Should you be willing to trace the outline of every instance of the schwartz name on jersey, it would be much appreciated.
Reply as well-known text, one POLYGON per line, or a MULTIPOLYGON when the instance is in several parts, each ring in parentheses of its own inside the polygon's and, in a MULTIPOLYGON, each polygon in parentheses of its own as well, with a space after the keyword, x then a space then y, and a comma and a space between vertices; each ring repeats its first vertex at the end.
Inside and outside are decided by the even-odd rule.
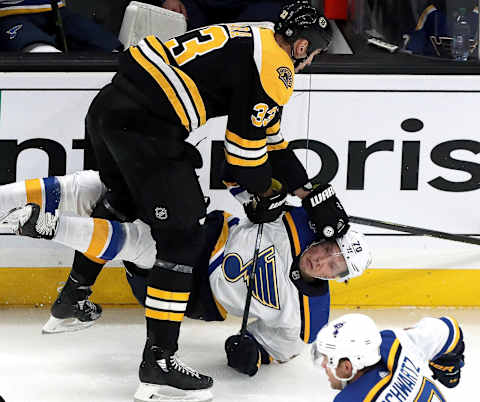
POLYGON ((454 318, 444 317, 438 319, 429 317, 420 320, 415 327, 404 330, 389 330, 381 331, 382 342, 380 347, 381 361, 357 380, 351 383, 337 395, 334 402, 351 402, 355 401, 372 402, 442 402, 446 400, 430 376, 431 372, 428 366, 428 361, 433 360, 455 348, 460 340, 460 330, 457 322, 454 318))

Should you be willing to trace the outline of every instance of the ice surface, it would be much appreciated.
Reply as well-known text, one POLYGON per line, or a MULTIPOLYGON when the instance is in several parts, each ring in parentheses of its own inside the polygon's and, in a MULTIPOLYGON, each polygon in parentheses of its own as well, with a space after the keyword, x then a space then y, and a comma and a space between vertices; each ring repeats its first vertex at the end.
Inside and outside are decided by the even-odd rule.
MULTIPOLYGON (((143 311, 139 308, 106 308, 100 321, 93 327, 76 333, 41 335, 41 327, 50 315, 46 309, 18 309, 0 309, 0 393, 7 402, 131 402, 138 383, 137 373, 140 356, 143 349, 145 329, 143 311)), ((258 375, 252 378, 238 374, 227 366, 223 349, 224 339, 240 329, 240 319, 230 319, 222 323, 208 323, 186 319, 182 327, 180 358, 187 364, 215 378, 214 402, 331 402, 336 392, 329 389, 326 377, 312 366, 307 349, 300 357, 282 365, 263 366, 258 375)), ((465 333, 466 351, 466 365, 463 370, 461 383, 457 388, 450 390, 440 386, 449 402, 480 400, 476 386, 478 375, 474 368, 480 360, 480 309, 434 309, 410 309, 356 310, 372 315, 380 328, 399 328, 413 324, 422 317, 449 315, 457 318, 465 333)), ((333 318, 352 310, 335 310, 331 313, 333 318)))

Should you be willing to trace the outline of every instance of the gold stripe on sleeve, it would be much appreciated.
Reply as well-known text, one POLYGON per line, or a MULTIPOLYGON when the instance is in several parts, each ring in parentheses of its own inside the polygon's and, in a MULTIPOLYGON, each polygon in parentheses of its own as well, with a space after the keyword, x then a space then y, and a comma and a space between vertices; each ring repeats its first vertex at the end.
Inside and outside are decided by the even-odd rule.
POLYGON ((182 124, 190 131, 190 125, 183 105, 177 96, 174 90, 170 84, 158 68, 155 67, 150 61, 146 59, 136 47, 130 47, 129 50, 132 56, 154 79, 159 85, 165 93, 173 107, 179 118, 182 124))
POLYGON ((27 204, 28 203, 34 203, 42 207, 42 194, 41 179, 31 179, 25 181, 26 195, 27 204))
POLYGON ((154 35, 150 35, 145 38, 145 39, 160 55, 166 64, 170 64, 169 60, 164 48, 154 35))
POLYGON ((200 118, 199 126, 206 124, 206 111, 204 103, 199 91, 195 83, 189 76, 179 69, 175 67, 173 67, 185 84, 188 89, 193 100, 197 111, 200 118))
POLYGON ((93 218, 94 227, 90 244, 87 250, 84 254, 91 259, 96 258, 100 255, 104 248, 108 240, 109 230, 109 224, 107 220, 97 218, 93 218))

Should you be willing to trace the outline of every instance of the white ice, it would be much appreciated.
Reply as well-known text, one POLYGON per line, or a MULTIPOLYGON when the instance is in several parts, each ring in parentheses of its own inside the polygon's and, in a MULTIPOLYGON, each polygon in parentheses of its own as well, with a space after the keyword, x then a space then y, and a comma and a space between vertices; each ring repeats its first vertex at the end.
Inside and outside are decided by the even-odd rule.
MULTIPOLYGON (((103 316, 95 326, 79 332, 49 335, 42 335, 40 330, 48 315, 48 309, 15 309, 0 309, 0 393, 7 402, 131 402, 138 383, 137 374, 139 361, 143 348, 145 331, 143 310, 139 308, 106 308, 103 316)), ((238 374, 227 366, 223 349, 224 341, 228 336, 237 332, 240 326, 239 319, 230 319, 222 323, 208 323, 186 319, 182 327, 180 342, 181 348, 180 357, 186 364, 214 377, 214 402, 332 402, 336 392, 329 389, 327 378, 312 366, 307 349, 301 356, 285 364, 265 366, 252 378, 238 374)), ((457 318, 464 331, 466 347, 465 359, 466 363, 459 386, 450 390, 440 385, 448 402, 478 401, 478 374, 475 368, 480 359, 480 309, 439 309, 407 309, 361 310, 374 318, 380 328, 400 328, 413 324, 422 317, 449 315, 457 318)), ((351 310, 333 310, 331 317, 336 317, 351 310)))

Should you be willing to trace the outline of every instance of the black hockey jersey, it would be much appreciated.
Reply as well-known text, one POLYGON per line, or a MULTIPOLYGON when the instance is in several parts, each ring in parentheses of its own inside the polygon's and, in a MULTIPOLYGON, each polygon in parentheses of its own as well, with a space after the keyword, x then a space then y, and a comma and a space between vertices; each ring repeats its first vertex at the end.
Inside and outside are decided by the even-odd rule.
POLYGON ((270 184, 271 167, 268 161, 268 151, 285 150, 288 144, 280 133, 281 108, 289 99, 293 91, 294 79, 294 69, 290 56, 277 44, 272 30, 256 27, 224 24, 210 26, 191 31, 163 43, 154 36, 149 36, 123 53, 120 59, 119 72, 148 98, 148 107, 156 115, 171 122, 183 125, 188 132, 206 123, 209 118, 227 115, 228 121, 225 136, 225 152, 227 163, 235 168, 237 179, 253 193, 265 191, 270 184))

